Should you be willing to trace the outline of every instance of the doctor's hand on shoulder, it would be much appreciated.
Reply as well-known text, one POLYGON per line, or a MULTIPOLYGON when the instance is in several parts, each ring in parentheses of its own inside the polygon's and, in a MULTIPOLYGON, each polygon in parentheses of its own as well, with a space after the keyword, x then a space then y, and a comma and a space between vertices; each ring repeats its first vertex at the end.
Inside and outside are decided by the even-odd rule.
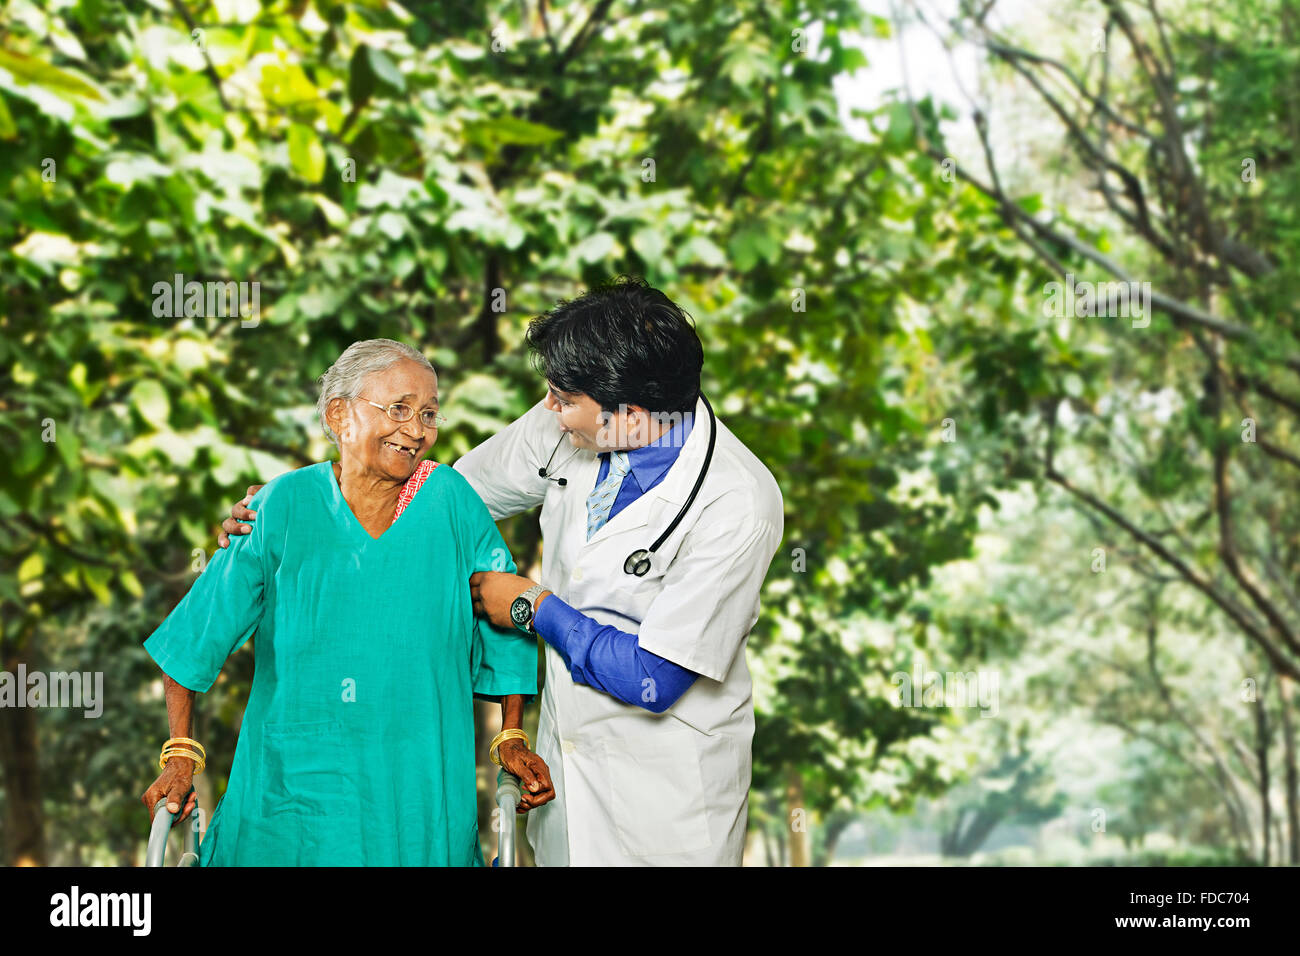
POLYGON ((252 498, 265 485, 259 484, 248 487, 246 497, 231 506, 231 517, 224 520, 222 524, 222 533, 218 539, 219 546, 225 549, 229 544, 229 535, 239 536, 251 533, 251 527, 247 522, 255 521, 256 512, 246 508, 252 498))

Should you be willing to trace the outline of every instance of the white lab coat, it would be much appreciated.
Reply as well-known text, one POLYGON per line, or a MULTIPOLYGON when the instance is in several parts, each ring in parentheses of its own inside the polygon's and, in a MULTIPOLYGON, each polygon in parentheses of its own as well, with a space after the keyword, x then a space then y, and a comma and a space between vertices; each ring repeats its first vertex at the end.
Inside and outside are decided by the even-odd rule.
POLYGON ((709 439, 710 419, 702 400, 697 399, 693 429, 662 482, 611 518, 588 542, 586 499, 594 487, 601 462, 597 454, 561 442, 549 474, 569 479, 566 487, 538 476, 561 435, 556 415, 541 402, 455 463, 498 520, 542 504, 543 558, 541 585, 597 621, 637 635, 642 648, 702 675, 664 714, 655 714, 573 681, 559 654, 548 644, 536 751, 550 767, 557 798, 527 814, 527 833, 538 865, 740 865, 744 846, 754 724, 751 680, 745 656, 746 639, 759 614, 759 591, 783 535, 783 500, 770 470, 719 421, 711 468, 688 513, 652 557, 651 571, 639 578, 622 571, 627 555, 648 548, 674 518, 698 477, 709 439))

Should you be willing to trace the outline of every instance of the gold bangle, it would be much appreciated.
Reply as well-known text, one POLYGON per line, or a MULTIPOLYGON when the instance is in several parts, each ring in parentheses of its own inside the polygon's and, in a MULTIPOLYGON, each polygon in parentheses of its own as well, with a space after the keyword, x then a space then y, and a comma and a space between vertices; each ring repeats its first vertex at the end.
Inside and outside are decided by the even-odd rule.
POLYGON ((530 743, 526 733, 521 728, 506 728, 497 735, 490 744, 489 753, 490 760, 498 766, 502 766, 499 756, 499 748, 501 744, 510 739, 522 739, 527 747, 530 743))
POLYGON ((167 765, 165 764, 174 757, 187 757, 194 761, 195 769, 195 773, 199 773, 207 763, 204 758, 199 756, 192 750, 184 750, 174 747, 171 749, 162 751, 159 755, 159 769, 167 765))
POLYGON ((499 758, 499 748, 501 744, 510 739, 522 739, 526 747, 530 747, 530 742, 526 733, 520 728, 508 728, 503 730, 493 738, 489 748, 489 759, 498 766, 504 767, 499 758))
POLYGON ((173 737, 164 742, 163 747, 165 749, 175 744, 187 744, 193 747, 202 757, 206 757, 206 753, 205 749, 198 741, 185 737, 173 737))
POLYGON ((206 763, 205 758, 189 750, 178 747, 165 748, 160 754, 159 761, 159 769, 163 770, 169 759, 176 756, 187 757, 195 763, 194 775, 202 773, 206 763))
MULTIPOLYGON (((164 769, 167 762, 174 757, 179 756, 193 756, 191 755, 177 753, 175 754, 169 754, 160 760, 160 769, 164 769)), ((202 773, 205 767, 205 763, 195 760, 196 765, 193 770, 193 775, 196 776, 202 773)))

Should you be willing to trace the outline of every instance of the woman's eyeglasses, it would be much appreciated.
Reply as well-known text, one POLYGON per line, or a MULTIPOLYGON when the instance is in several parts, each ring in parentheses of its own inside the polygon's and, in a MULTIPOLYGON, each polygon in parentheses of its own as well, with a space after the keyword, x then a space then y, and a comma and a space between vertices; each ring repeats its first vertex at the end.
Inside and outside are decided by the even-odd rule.
MULTIPOLYGON (((391 420, 398 423, 408 422, 415 415, 415 410, 410 406, 403 403, 395 403, 385 406, 367 399, 358 397, 358 399, 384 411, 391 420)), ((427 428, 434 429, 446 424, 448 420, 438 411, 426 409, 420 412, 421 423, 427 428)))

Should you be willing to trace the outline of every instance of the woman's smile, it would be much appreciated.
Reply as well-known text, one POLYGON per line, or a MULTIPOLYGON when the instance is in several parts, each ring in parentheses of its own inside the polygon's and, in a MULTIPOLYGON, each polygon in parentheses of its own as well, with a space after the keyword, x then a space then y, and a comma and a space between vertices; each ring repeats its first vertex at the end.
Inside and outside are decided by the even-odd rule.
POLYGON ((407 459, 411 459, 415 457, 419 450, 419 446, 408 446, 401 443, 390 440, 384 440, 383 444, 386 449, 407 459))

